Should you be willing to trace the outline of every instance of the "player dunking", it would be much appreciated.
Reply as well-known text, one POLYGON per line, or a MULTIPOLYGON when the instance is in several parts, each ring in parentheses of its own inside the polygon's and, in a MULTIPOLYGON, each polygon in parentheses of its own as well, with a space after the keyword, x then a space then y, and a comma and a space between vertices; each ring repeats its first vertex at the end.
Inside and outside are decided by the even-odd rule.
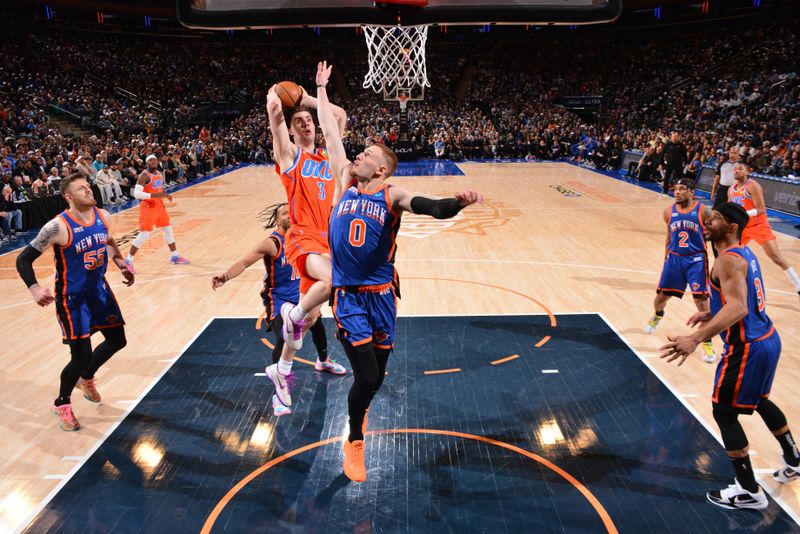
POLYGON ((357 483, 366 480, 364 434, 367 424, 367 411, 374 396, 382 384, 389 355, 393 347, 395 334, 397 276, 394 264, 396 239, 402 211, 429 215, 441 219, 454 217, 462 208, 483 200, 478 193, 468 190, 447 199, 431 199, 385 183, 395 170, 398 157, 384 145, 372 145, 350 162, 346 157, 341 134, 327 99, 326 87, 332 69, 324 62, 319 64, 316 77, 319 121, 328 148, 332 172, 336 180, 336 190, 330 225, 330 243, 335 316, 339 330, 339 338, 352 367, 354 380, 348 396, 349 434, 344 442, 344 474, 357 483))
MULTIPOLYGON (((286 302, 279 310, 283 320, 283 336, 286 342, 279 362, 266 369, 267 377, 274 383, 279 400, 286 406, 291 406, 290 383, 293 355, 302 347, 302 334, 308 323, 307 317, 317 315, 320 307, 330 296, 331 265, 328 243, 328 223, 334 189, 327 152, 315 146, 316 129, 309 108, 317 108, 317 100, 303 91, 300 107, 284 111, 273 86, 267 94, 267 108, 273 140, 276 168, 287 194, 291 227, 285 238, 285 254, 300 276, 300 298, 296 307, 286 302)), ((339 106, 332 106, 340 136, 344 131, 347 116, 339 106)))
POLYGON ((126 267, 121 253, 111 234, 107 211, 97 208, 90 185, 82 174, 71 174, 60 182, 60 191, 70 207, 43 227, 37 236, 17 258, 17 269, 37 304, 44 307, 55 301, 58 321, 62 331, 62 341, 70 347, 71 359, 61 372, 59 394, 51 408, 62 430, 73 431, 80 428, 71 405, 71 392, 76 387, 82 389, 87 400, 97 403, 102 400, 95 386, 95 373, 112 356, 126 345, 124 322, 118 304, 105 278, 108 257, 121 271, 128 286, 134 284, 134 275, 126 267), (37 283, 32 263, 51 245, 55 256, 55 296, 37 283), (96 331, 101 331, 106 339, 92 351, 90 336, 96 331))
POLYGON ((776 238, 766 217, 766 209, 762 186, 749 178, 749 167, 742 163, 737 163, 734 167, 733 171, 736 182, 728 189, 728 200, 744 207, 750 217, 750 221, 742 234, 742 244, 746 245, 751 240, 755 240, 759 244, 770 259, 781 268, 796 290, 800 295, 800 277, 793 267, 791 267, 781 254, 778 248, 776 238))
POLYGON ((163 228, 165 241, 171 253, 170 263, 177 265, 186 265, 191 262, 180 256, 177 250, 170 220, 162 199, 166 198, 171 202, 173 197, 164 191, 164 178, 158 170, 158 157, 152 154, 146 157, 147 168, 139 176, 134 191, 134 198, 140 199, 139 212, 139 233, 131 245, 125 264, 130 272, 135 273, 133 263, 135 255, 148 238, 154 227, 163 228))
MULTIPOLYGON (((275 331, 276 341, 272 354, 272 363, 276 364, 280 358, 284 344, 282 329, 282 317, 278 311, 284 303, 296 304, 299 297, 299 278, 284 254, 285 235, 290 226, 287 203, 281 203, 266 209, 267 217, 265 229, 275 228, 272 233, 241 259, 230 266, 226 272, 212 278, 212 289, 216 290, 230 280, 238 276, 257 261, 262 260, 266 269, 261 295, 267 318, 266 329, 275 331)), ((315 370, 340 375, 346 374, 345 368, 327 356, 327 340, 324 327, 321 321, 315 320, 309 328, 318 354, 315 370)), ((279 416, 291 413, 291 409, 283 404, 275 393, 272 400, 274 415, 279 416)))
POLYGON ((800 454, 791 433, 784 413, 768 398, 780 355, 781 343, 779 336, 766 312, 765 288, 758 260, 748 247, 740 244, 742 231, 747 226, 749 218, 744 208, 734 203, 725 203, 716 207, 706 222, 706 235, 715 245, 720 254, 711 272, 711 311, 698 313, 689 319, 689 326, 702 325, 695 333, 689 336, 669 337, 670 343, 662 347, 661 357, 670 362, 678 359, 680 366, 701 341, 720 333, 726 348, 716 370, 712 400, 713 416, 719 427, 725 449, 736 473, 735 483, 723 490, 707 492, 707 499, 714 504, 729 509, 751 508, 762 509, 768 506, 767 497, 756 481, 749 456, 748 440, 738 419, 739 414, 751 414, 755 410, 761 417, 782 448, 785 465, 772 474, 776 481, 784 483, 800 479, 800 454))
MULTIPOLYGON (((670 297, 682 298, 688 283, 699 313, 709 311, 707 278, 708 272, 708 262, 703 227, 704 221, 711 215, 711 209, 694 200, 695 182, 684 177, 674 184, 675 203, 663 210, 663 218, 667 226, 665 260, 654 304, 655 311, 646 328, 647 333, 653 333, 664 316, 665 306, 670 297)), ((710 339, 703 342, 704 361, 711 364, 717 359, 710 339)))

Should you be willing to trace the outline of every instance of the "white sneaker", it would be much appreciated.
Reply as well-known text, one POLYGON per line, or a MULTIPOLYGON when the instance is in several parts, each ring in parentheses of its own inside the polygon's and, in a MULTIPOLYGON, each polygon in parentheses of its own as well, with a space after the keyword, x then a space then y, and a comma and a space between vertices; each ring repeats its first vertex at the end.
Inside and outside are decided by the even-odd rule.
POLYGON ((653 315, 646 325, 645 329, 648 334, 654 333, 658 325, 664 316, 659 316, 653 313, 653 315))
POLYGON ((713 345, 712 341, 707 341, 702 343, 703 355, 703 361, 707 363, 712 364, 716 361, 716 356, 713 345))
POLYGON ((294 381, 294 377, 293 373, 283 376, 278 369, 278 364, 273 364, 265 368, 266 376, 272 381, 275 387, 277 399, 286 407, 291 407, 292 400, 291 402, 290 388, 294 381))
POLYGON ((289 303, 284 303, 281 307, 280 312, 283 319, 283 335, 285 343, 293 350, 298 351, 302 348, 303 329, 306 323, 305 321, 296 322, 290 319, 290 311, 295 307, 289 303))
POLYGON ((769 504, 765 493, 760 487, 756 493, 751 493, 741 487, 736 479, 733 484, 729 485, 726 489, 708 492, 706 497, 711 503, 726 509, 765 509, 769 504))
POLYGON ((784 466, 780 470, 773 472, 773 478, 778 482, 784 484, 793 482, 800 479, 800 467, 795 467, 789 466, 784 460, 784 466))

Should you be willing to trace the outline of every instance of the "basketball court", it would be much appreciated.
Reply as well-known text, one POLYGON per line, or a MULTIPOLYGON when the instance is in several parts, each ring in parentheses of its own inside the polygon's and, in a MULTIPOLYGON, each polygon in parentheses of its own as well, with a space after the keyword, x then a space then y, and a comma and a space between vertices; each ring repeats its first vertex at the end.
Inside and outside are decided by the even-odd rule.
MULTIPOLYGON (((703 363, 698 352, 679 369, 655 357, 666 335, 683 332, 694 307, 688 300, 672 302, 656 335, 644 334, 662 261, 664 228, 659 214, 669 200, 660 194, 565 163, 422 163, 403 165, 393 183, 441 197, 469 186, 481 191, 487 200, 447 222, 405 216, 397 249, 401 288, 397 349, 390 359, 385 387, 371 411, 367 451, 368 482, 353 485, 341 473, 341 437, 346 425, 346 395, 353 377, 319 376, 310 366, 299 364, 295 413, 278 419, 271 412, 272 386, 263 374, 274 338, 258 327, 262 270, 256 265, 215 293, 209 281, 265 235, 256 216, 264 206, 280 200, 283 191, 271 167, 245 167, 178 192, 170 211, 181 248, 194 263, 187 267, 171 266, 159 235, 149 241, 137 260, 137 284, 126 289, 113 269, 108 277, 125 313, 129 343, 98 375, 103 402, 94 406, 76 395, 75 409, 84 429, 67 434, 58 429, 47 410, 66 354, 52 310, 33 305, 13 269, 15 254, 2 255, 0 320, 15 332, 37 332, 17 340, 18 351, 4 372, 3 405, 9 407, 3 426, 2 522, 5 529, 68 531, 91 524, 96 531, 293 531, 558 530, 795 531, 800 498, 797 487, 779 487, 768 474, 780 464, 780 450, 758 419, 743 418, 754 451, 753 464, 772 501, 766 512, 729 513, 707 504, 704 492, 728 484, 730 469, 709 411, 713 366, 703 363)), ((797 299, 781 272, 756 248, 765 273, 769 311, 785 343, 773 396, 791 417, 799 411, 791 390, 800 373, 791 356, 798 351, 797 299)), ((130 238, 136 227, 136 208, 114 214, 115 235, 130 238)), ((791 262, 800 256, 798 240, 779 234, 779 245, 791 262)), ((325 310, 332 357, 346 362, 325 310)), ((52 284, 52 259, 36 263, 39 280, 52 284)))

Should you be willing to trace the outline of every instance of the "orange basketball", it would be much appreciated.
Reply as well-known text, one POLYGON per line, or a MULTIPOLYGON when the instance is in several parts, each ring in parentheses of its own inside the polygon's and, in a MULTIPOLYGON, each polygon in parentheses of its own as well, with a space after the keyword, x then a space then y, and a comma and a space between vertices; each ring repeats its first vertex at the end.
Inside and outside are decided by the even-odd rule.
POLYGON ((281 102, 284 107, 299 107, 302 97, 302 90, 299 85, 291 81, 283 81, 278 83, 275 91, 281 102))

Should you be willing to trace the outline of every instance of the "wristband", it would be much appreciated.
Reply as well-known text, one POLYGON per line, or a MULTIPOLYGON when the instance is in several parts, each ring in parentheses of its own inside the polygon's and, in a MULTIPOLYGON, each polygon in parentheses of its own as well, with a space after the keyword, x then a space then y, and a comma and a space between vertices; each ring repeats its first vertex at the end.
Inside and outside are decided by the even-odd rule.
POLYGON ((749 215, 747 216, 754 217, 758 215, 758 213, 757 209, 750 209, 752 210, 747 210, 747 212, 745 212, 749 215))

